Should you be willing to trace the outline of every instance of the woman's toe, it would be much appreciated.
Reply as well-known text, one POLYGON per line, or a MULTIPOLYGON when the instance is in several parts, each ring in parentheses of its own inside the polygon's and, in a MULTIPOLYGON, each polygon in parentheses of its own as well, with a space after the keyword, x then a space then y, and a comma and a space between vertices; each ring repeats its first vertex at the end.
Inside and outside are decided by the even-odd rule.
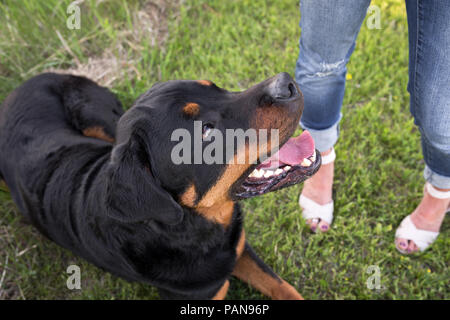
POLYGON ((318 229, 322 232, 327 232, 329 230, 330 226, 328 223, 322 220, 321 220, 318 225, 318 229))
POLYGON ((409 244, 408 245, 408 240, 400 238, 396 239, 396 245, 399 250, 403 251, 407 251, 409 244))
POLYGON ((414 241, 411 240, 409 243, 409 245, 407 251, 409 253, 414 253, 418 251, 418 248, 414 242, 414 241))
POLYGON ((316 232, 318 226, 319 220, 320 219, 315 218, 313 219, 309 219, 305 222, 310 226, 310 229, 314 232, 316 232))

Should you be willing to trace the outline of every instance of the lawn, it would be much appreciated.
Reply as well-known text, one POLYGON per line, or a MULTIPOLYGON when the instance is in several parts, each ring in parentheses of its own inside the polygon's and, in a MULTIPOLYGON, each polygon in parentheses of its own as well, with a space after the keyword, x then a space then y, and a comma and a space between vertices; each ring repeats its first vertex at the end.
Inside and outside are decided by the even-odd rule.
MULTIPOLYGON (((247 238, 261 257, 281 276, 296 287, 306 299, 449 299, 450 220, 445 221, 439 238, 429 251, 409 257, 399 254, 393 245, 395 229, 403 218, 413 210, 420 200, 424 184, 420 137, 409 112, 409 95, 406 90, 408 63, 407 28, 404 2, 400 0, 373 1, 381 10, 381 29, 371 29, 364 23, 350 64, 341 127, 341 138, 337 146, 336 176, 334 189, 335 207, 335 223, 327 234, 312 234, 302 219, 297 201, 302 185, 243 201, 247 238), (381 288, 369 289, 367 283, 372 275, 369 266, 378 266, 380 273, 381 288)), ((47 70, 70 70, 85 73, 113 90, 126 107, 155 82, 173 79, 209 79, 228 90, 242 90, 279 72, 286 71, 293 75, 298 49, 300 12, 297 0, 232 0, 139 1, 135 0, 85 1, 81 6, 81 30, 71 30, 66 27, 67 7, 71 1, 0 0, 0 102, 19 84, 34 75, 47 70)), ((47 240, 29 225, 24 224, 7 191, 0 188, 0 299, 158 299, 157 291, 150 286, 127 282, 100 270, 47 240), (80 265, 82 273, 82 289, 70 291, 66 286, 66 268, 72 264, 80 265)), ((233 279, 227 299, 260 299, 265 297, 245 284, 233 279)))

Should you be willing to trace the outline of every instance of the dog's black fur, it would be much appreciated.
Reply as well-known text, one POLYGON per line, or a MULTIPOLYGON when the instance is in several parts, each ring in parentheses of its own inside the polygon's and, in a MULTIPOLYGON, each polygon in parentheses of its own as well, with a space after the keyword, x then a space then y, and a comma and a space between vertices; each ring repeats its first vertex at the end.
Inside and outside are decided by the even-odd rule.
MULTIPOLYGON (((264 82, 242 93, 231 93, 212 85, 203 85, 195 81, 171 81, 157 84, 139 98, 131 109, 124 114, 121 104, 110 91, 85 78, 47 73, 34 77, 15 90, 4 102, 0 109, 0 175, 5 181, 21 213, 48 238, 98 266, 126 279, 148 283, 158 287, 163 298, 212 298, 232 273, 236 260, 236 250, 242 229, 242 216, 239 206, 235 203, 230 225, 224 226, 205 218, 193 209, 180 203, 179 198, 193 183, 199 200, 212 188, 227 165, 175 165, 170 159, 170 150, 176 142, 170 141, 170 133, 179 127, 194 131, 192 118, 182 112, 183 105, 192 101, 201 107, 195 119, 214 124, 220 131, 226 128, 249 128, 256 109, 268 103, 263 97, 269 82, 264 82), (91 127, 103 128, 105 135, 115 139, 114 143, 82 135, 84 130, 91 127)), ((264 270, 276 277, 256 256, 247 244, 247 250, 264 270)), ((223 191, 232 194, 233 188, 223 191)))

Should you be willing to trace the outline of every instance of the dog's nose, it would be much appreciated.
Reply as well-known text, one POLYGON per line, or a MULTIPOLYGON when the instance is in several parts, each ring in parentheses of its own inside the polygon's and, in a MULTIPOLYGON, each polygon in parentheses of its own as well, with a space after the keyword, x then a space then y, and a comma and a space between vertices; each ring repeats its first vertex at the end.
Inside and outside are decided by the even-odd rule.
POLYGON ((287 72, 283 72, 274 77, 272 82, 268 85, 268 94, 275 100, 282 100, 294 98, 299 95, 297 86, 291 76, 287 72))

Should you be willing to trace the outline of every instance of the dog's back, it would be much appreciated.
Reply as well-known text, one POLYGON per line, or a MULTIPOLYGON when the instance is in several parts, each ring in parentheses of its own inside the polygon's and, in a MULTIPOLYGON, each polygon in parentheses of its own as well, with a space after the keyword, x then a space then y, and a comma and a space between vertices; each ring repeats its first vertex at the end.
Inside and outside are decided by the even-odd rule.
POLYGON ((110 115, 106 114, 97 126, 105 129, 112 138, 115 134, 115 126, 122 111, 119 102, 105 89, 98 86, 88 79, 66 75, 60 75, 47 73, 30 79, 8 96, 0 108, 0 175, 5 181, 21 213, 51 239, 55 238, 48 230, 57 230, 70 221, 66 215, 72 212, 68 207, 71 203, 65 203, 64 199, 71 199, 87 181, 94 162, 105 161, 112 147, 111 143, 84 136, 82 131, 90 127, 94 127, 94 123, 86 123, 83 119, 89 112, 89 108, 105 108, 103 103, 95 103, 110 100, 108 107, 113 103, 119 107, 116 115, 109 110, 110 115), (69 184, 63 181, 73 181, 69 184), (78 94, 82 89, 83 95, 78 94), (90 96, 85 93, 91 91, 90 96), (74 157, 78 161, 71 161, 74 157), (60 201, 54 202, 57 197, 60 201))

